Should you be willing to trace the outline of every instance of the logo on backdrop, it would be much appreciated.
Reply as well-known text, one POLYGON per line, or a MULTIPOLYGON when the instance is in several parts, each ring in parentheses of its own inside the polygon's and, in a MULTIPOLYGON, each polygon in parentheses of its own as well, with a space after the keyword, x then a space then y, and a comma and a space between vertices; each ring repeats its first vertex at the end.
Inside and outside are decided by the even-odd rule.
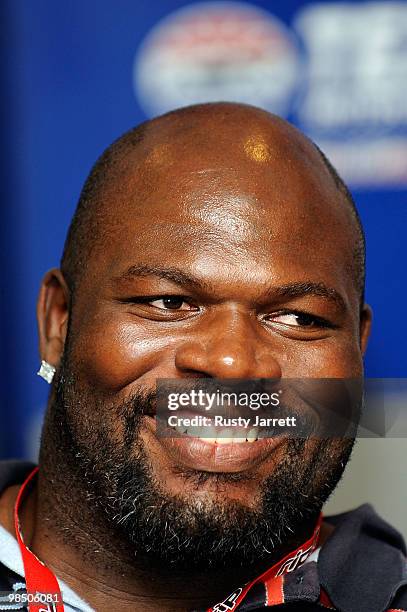
POLYGON ((205 2, 188 6, 173 13, 155 26, 147 36, 136 57, 134 67, 134 84, 137 96, 147 115, 153 116, 177 107, 199 102, 219 100, 231 100, 257 105, 282 115, 288 114, 299 72, 299 57, 294 37, 284 24, 271 14, 248 3, 220 2, 205 2))
POLYGON ((303 7, 294 21, 294 29, 303 42, 306 53, 306 73, 305 86, 296 111, 296 123, 318 143, 347 180, 354 186, 364 186, 407 185, 407 114, 406 93, 407 71, 407 2, 362 2, 346 3, 338 2, 309 4, 303 7))
POLYGON ((354 187, 403 186, 407 185, 407 112, 405 84, 407 80, 407 3, 375 2, 308 3, 300 7, 289 26, 284 25, 276 16, 247 2, 206 2, 194 3, 172 13, 153 27, 137 52, 133 70, 133 83, 140 105, 149 117, 181 106, 201 102, 224 100, 251 103, 291 119, 322 148, 347 182, 354 187))

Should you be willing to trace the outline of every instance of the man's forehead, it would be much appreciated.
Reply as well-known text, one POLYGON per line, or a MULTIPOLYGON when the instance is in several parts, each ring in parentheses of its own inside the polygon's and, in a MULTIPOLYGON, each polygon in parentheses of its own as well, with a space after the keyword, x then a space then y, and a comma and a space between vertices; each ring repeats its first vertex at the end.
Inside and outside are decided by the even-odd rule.
POLYGON ((353 281, 348 274, 348 268, 351 263, 351 253, 343 242, 342 254, 339 259, 334 239, 326 243, 318 237, 318 230, 307 232, 302 229, 301 223, 280 223, 273 233, 273 226, 263 228, 258 224, 251 230, 246 227, 228 225, 229 219, 225 219, 225 224, 214 223, 209 232, 208 225, 197 223, 168 223, 164 221, 151 222, 149 217, 143 222, 139 219, 132 229, 131 224, 122 226, 122 231, 106 243, 92 263, 97 268, 100 285, 110 285, 113 280, 123 280, 130 291, 136 278, 151 275, 162 276, 151 271, 164 269, 182 271, 184 275, 192 276, 211 287, 214 293, 221 288, 231 295, 240 296, 244 286, 248 298, 263 292, 268 285, 283 285, 289 283, 320 282, 328 286, 337 287, 344 296, 353 285, 353 281))
MULTIPOLYGON (((151 226, 155 226, 155 233, 163 232, 168 238, 172 233, 183 238, 202 238, 202 232, 209 232, 209 237, 234 242, 242 240, 252 243, 255 238, 263 240, 275 236, 292 242, 305 233, 309 239, 316 238, 331 225, 344 228, 345 239, 349 231, 349 213, 343 197, 333 182, 317 172, 310 173, 306 167, 296 169, 286 160, 284 169, 273 166, 252 169, 246 164, 236 165, 229 159, 222 165, 204 159, 185 157, 173 168, 157 168, 158 162, 154 162, 154 168, 140 168, 124 177, 119 188, 113 187, 109 194, 104 194, 104 222, 106 228, 114 226, 120 231, 132 232, 139 228, 142 233, 151 226), (290 225, 290 234, 285 236, 286 224, 290 225)), ((259 149, 256 154, 262 154, 263 149, 259 149)))

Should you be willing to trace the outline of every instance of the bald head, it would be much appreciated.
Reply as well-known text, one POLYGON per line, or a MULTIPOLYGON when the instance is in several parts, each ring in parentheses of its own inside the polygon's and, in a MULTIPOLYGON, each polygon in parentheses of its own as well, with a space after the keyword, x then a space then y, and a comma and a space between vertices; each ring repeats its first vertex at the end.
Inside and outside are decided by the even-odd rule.
MULTIPOLYGON (((351 194, 325 155, 307 138, 292 125, 278 117, 256 107, 231 103, 213 103, 196 105, 176 110, 142 124, 127 132, 106 149, 92 169, 85 183, 67 236, 61 264, 61 268, 71 290, 75 291, 89 266, 90 262, 118 230, 125 210, 135 216, 149 217, 152 197, 156 194, 154 206, 159 205, 161 188, 171 189, 186 176, 193 175, 199 185, 202 177, 210 176, 214 191, 224 179, 227 185, 233 179, 233 194, 238 189, 240 178, 242 191, 247 195, 256 214, 256 208, 264 208, 264 200, 260 202, 254 188, 260 183, 273 183, 275 195, 267 203, 271 238, 275 210, 286 206, 285 197, 288 190, 296 189, 295 197, 302 200, 303 210, 300 216, 309 214, 319 220, 321 204, 308 200, 302 191, 302 185, 310 183, 317 191, 320 184, 330 182, 333 194, 326 192, 323 206, 326 210, 325 223, 337 225, 338 231, 347 232, 352 253, 351 271, 363 305, 364 298, 365 250, 363 230, 351 194)), ((171 216, 163 209, 163 215, 171 225, 171 216)), ((324 229, 321 221, 320 240, 324 240, 324 229)))

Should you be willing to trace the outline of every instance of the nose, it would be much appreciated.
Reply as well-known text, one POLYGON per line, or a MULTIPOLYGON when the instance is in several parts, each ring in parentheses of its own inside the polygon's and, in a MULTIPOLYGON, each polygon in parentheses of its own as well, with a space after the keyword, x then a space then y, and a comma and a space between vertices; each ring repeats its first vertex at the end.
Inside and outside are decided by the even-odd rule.
POLYGON ((178 370, 185 374, 191 374, 214 378, 280 378, 282 374, 279 360, 270 340, 259 327, 259 322, 246 313, 234 313, 216 317, 204 331, 199 332, 178 347, 175 357, 175 364, 178 370))

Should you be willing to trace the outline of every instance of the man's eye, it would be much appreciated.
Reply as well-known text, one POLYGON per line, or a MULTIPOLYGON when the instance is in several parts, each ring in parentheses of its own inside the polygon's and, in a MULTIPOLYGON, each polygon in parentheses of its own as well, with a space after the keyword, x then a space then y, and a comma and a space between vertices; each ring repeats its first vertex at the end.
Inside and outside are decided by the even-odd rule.
POLYGON ((307 313, 299 312, 288 312, 284 313, 277 313, 273 315, 269 315, 266 320, 293 327, 303 327, 308 328, 319 327, 328 327, 329 323, 324 319, 307 313))
POLYGON ((163 310, 181 310, 186 311, 195 310, 195 307, 189 303, 181 296, 163 296, 163 297, 153 300, 146 302, 150 305, 163 310))

